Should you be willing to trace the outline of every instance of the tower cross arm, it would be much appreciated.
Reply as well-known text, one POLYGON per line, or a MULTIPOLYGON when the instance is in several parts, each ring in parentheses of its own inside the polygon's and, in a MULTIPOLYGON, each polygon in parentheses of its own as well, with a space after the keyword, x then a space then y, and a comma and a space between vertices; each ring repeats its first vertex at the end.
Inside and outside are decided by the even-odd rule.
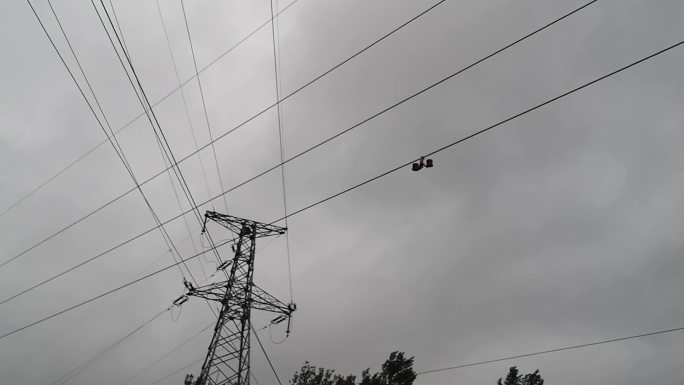
POLYGON ((202 286, 196 287, 189 283, 190 282, 185 281, 186 288, 188 289, 187 296, 202 298, 208 300, 220 302, 224 300, 226 290, 224 282, 214 283, 202 286))
POLYGON ((255 238, 259 238, 284 234, 287 230, 286 228, 233 216, 212 211, 206 211, 205 216, 206 220, 211 220, 226 228, 237 235, 239 235, 243 231, 254 231, 255 238))
POLYGON ((251 308, 269 312, 281 314, 288 317, 296 310, 296 306, 294 303, 288 304, 284 303, 255 284, 252 289, 251 308))

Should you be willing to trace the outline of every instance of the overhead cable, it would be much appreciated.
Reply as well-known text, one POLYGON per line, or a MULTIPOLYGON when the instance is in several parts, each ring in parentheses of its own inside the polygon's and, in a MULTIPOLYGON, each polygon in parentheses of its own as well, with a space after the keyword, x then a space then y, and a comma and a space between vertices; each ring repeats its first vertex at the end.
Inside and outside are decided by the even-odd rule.
POLYGON ((282 381, 281 381, 277 372, 274 367, 272 362, 259 337, 257 332, 250 320, 250 326, 257 341, 275 377, 279 385, 283 385, 282 381))
POLYGON ((133 380, 141 374, 157 364, 196 338, 201 335, 212 327, 213 327, 215 322, 212 322, 207 325, 183 341, 179 344, 156 359, 151 363, 140 369, 123 381, 120 385, 127 385, 133 380))
POLYGON ((642 338, 652 336, 677 332, 684 331, 684 327, 676 328, 645 333, 623 337, 603 340, 582 344, 555 348, 546 350, 533 352, 498 358, 475 362, 462 364, 448 367, 417 372, 418 375, 447 371, 488 364, 522 358, 553 353, 570 350, 579 349, 601 345, 624 341, 642 338))
MULTIPOLYGON (((593 0, 548 24, 483 58, 434 83, 418 92, 411 95, 352 126, 337 134, 303 151, 283 162, 283 164, 289 162, 313 150, 338 137, 383 114, 441 83, 457 75, 514 45, 519 43, 548 27, 573 14, 593 3, 598 0, 593 0)), ((145 235, 154 230, 154 227, 136 236, 114 246, 109 249, 74 266, 25 290, 19 295, 32 290, 58 277, 76 269, 113 251, 145 235)), ((227 194, 243 186, 280 167, 282 164, 278 164, 235 186, 229 190, 222 192, 222 194, 227 194)), ((163 223, 165 224, 177 219, 181 216, 179 214, 163 223)), ((202 203, 202 206, 211 200, 215 199, 219 196, 215 196, 209 200, 202 203)), ((9 299, 1 301, 0 304, 6 303, 9 299)), ((16 298, 16 295, 11 298, 16 298)), ((190 211, 186 211, 184 214, 190 211)))
POLYGON ((155 385, 171 377, 176 374, 188 369, 192 366, 201 362, 205 359, 203 357, 201 358, 196 360, 184 366, 177 369, 171 373, 148 384, 149 385, 155 385))
MULTIPOLYGON (((90 0, 94 9, 122 67, 143 109, 147 109, 147 117, 162 152, 171 164, 175 163, 176 167, 172 169, 191 207, 196 209, 193 211, 200 225, 202 225, 202 218, 189 186, 180 168, 177 164, 174 154, 148 98, 123 41, 123 37, 119 35, 106 7, 103 0, 99 0, 116 40, 123 52, 128 67, 126 67, 97 7, 94 0, 90 0), (129 73, 128 68, 135 79, 135 85, 129 73)), ((184 264, 193 281, 197 284, 197 281, 188 267, 184 264)), ((207 304, 212 313, 217 316, 216 312, 207 300, 207 304)), ((169 239, 179 257, 182 261, 182 257, 169 237, 169 239)), ((219 263, 221 259, 215 247, 213 250, 219 263)), ((207 232, 206 234, 211 241, 211 238, 207 232)), ((187 228, 189 232, 189 226, 187 228)))
MULTIPOLYGON (((158 141, 165 143, 162 149, 168 160, 174 173, 178 180, 187 199, 190 204, 191 210, 195 215, 198 223, 202 224, 202 217, 188 184, 178 164, 164 132, 144 90, 139 77, 122 41, 123 37, 118 34, 103 0, 99 0, 102 8, 116 39, 124 54, 128 68, 122 59, 116 46, 95 3, 95 0, 91 0, 94 9, 122 67, 138 99, 146 113, 149 122, 158 141), (128 71, 129 67, 135 81, 135 84, 128 71)), ((218 261, 221 262, 221 258, 216 250, 213 250, 218 261)), ((212 236, 206 233, 210 241, 212 236)), ((210 307, 215 314, 214 309, 210 307)))
MULTIPOLYGON (((442 3, 447 0, 441 0, 441 1, 373 42, 354 54, 318 76, 303 85, 283 98, 278 102, 283 102, 334 71, 353 59, 405 27, 442 3)), ((0 268, 19 258, 69 229, 119 200, 130 193, 136 190, 136 188, 132 188, 116 197, 47 237, 27 248, 0 264, 0 268)), ((214 142, 219 140, 257 118, 276 106, 276 102, 259 112, 222 135, 214 139, 214 142)), ((178 161, 173 167, 185 161, 209 146, 210 143, 201 147, 178 161)), ((141 183, 142 186, 154 179, 165 173, 166 169, 159 172, 141 183)), ((207 200, 203 204, 208 203, 220 197, 227 192, 225 192, 207 200)), ((281 166, 279 164, 271 169, 257 176, 258 177, 270 171, 277 169, 281 166)), ((227 191, 231 191, 245 183, 243 183, 227 191)), ((171 219, 174 220, 181 216, 178 216, 171 219)), ((285 7, 279 14, 285 11, 285 7)))
MULTIPOLYGON (((481 366, 494 363, 528 357, 548 354, 570 350, 586 348, 607 344, 637 339, 652 336, 684 331, 684 327, 676 328, 650 332, 640 334, 617 338, 602 340, 584 344, 562 347, 541 351, 491 359, 430 370, 420 371, 415 374, 419 375, 423 375, 427 374, 460 369, 477 366, 481 366)), ((161 379, 157 383, 178 373, 181 370, 177 370, 161 379)), ((193 365, 201 361, 201 359, 188 364, 182 370, 193 365)))
MULTIPOLYGON (((155 221, 168 248, 172 248, 177 251, 177 250, 150 203, 140 186, 124 153, 122 148, 114 135, 110 125, 95 93, 76 54, 56 12, 50 0, 48 2, 51 11, 56 20, 61 31, 84 79, 108 128, 112 133, 112 137, 108 134, 106 129, 80 85, 60 52, 54 42, 29 0, 27 0, 44 32, 61 61, 90 110, 95 119, 127 170, 146 204, 155 221)), ((179 267, 180 273, 184 276, 183 270, 179 267)), ((189 274, 193 273, 188 270, 189 274)), ((181 259, 183 258, 178 254, 181 259)))
MULTIPOLYGON (((158 13, 163 30, 165 39, 171 60, 174 72, 184 109, 189 129, 192 137, 195 150, 198 150, 199 147, 193 123, 191 117, 185 93, 183 90, 182 84, 176 60, 168 33, 165 20, 158 0, 155 0, 158 13)), ((209 197, 213 196, 208 180, 206 169, 201 154, 198 154, 198 158, 208 196, 209 197)))
MULTIPOLYGON (((221 193, 200 204, 201 206, 217 198, 223 194, 227 194, 267 174, 333 140, 384 114, 444 82, 466 71, 525 40, 577 12, 596 2, 598 0, 593 0, 536 30, 461 69, 407 97, 368 117, 348 128, 291 157, 286 160, 267 169, 221 193)), ((123 246, 140 238, 153 231, 156 228, 151 228, 96 255, 56 275, 34 285, 13 296, 2 301, 0 301, 0 305, 8 301, 45 284, 63 275, 95 260, 123 246)), ((162 224, 166 224, 191 211, 189 210, 181 214, 171 218, 162 224)), ((288 218, 290 213, 286 213, 283 218, 288 218)), ((399 30, 400 26, 393 31, 399 30)), ((384 37, 390 36, 391 32, 384 37)))
MULTIPOLYGON (((200 93, 203 110, 212 150, 213 155, 221 191, 225 190, 216 151, 210 122, 207 110, 201 79, 198 68, 197 62, 189 25, 183 0, 179 0, 181 5, 182 13, 189 43, 195 72, 195 78, 197 82, 200 93)), ((222 196, 225 207, 226 213, 228 215, 228 206, 226 196, 222 196)))
MULTIPOLYGON (((170 162, 167 162, 167 157, 165 157, 165 152, 164 145, 155 131, 155 137, 166 172, 176 201, 180 212, 183 212, 183 208, 172 177, 170 169, 170 162)), ((114 6, 112 0, 109 0, 110 6, 120 37, 121 46, 129 61, 132 70, 134 71, 131 55, 126 42, 121 25, 114 6)), ((187 219, 184 214, 182 217, 187 232, 192 244, 193 250, 197 253, 198 251, 187 219)), ((208 277, 207 276, 200 258, 197 261, 204 277, 208 277)), ((171 49, 163 19, 162 20, 162 24, 165 35, 166 36, 169 49, 171 49)), ((171 55, 174 66, 174 69, 176 69, 175 61, 171 50, 171 55)), ((194 139, 194 131, 191 124, 189 125, 194 139)), ((183 101, 185 102, 183 90, 181 88, 181 96, 183 96, 183 101)), ((180 187, 183 188, 182 182, 179 180, 180 187)), ((112 23, 112 30, 117 31, 112 23)), ((188 120, 190 123, 189 113, 188 114, 188 120)), ((146 109, 145 104, 143 104, 143 108, 146 109)), ((123 66, 124 71, 128 70, 123 66)), ((161 17, 161 11, 159 8, 160 15, 161 17)), ((141 87, 141 91, 144 92, 144 91, 141 87)), ((186 106, 186 113, 187 111, 187 104, 186 106)), ((114 48, 116 52, 116 47, 114 47, 114 48)), ((178 74, 176 70, 177 78, 178 74)), ((133 86, 134 90, 135 86, 133 86)), ((160 131, 161 127, 159 127, 160 131)), ((192 205, 191 201, 190 205, 192 205)), ((157 1, 158 6, 158 0, 157 1)))
MULTIPOLYGON (((492 129, 502 125, 567 96, 624 71, 637 65, 676 48, 684 44, 683 40, 651 54, 589 82, 584 84, 553 98, 547 100, 543 102, 467 136, 457 140, 430 152, 427 156, 436 154, 475 137, 492 129)), ((0 339, 2 339, 41 323, 79 307, 139 282, 176 266, 176 263, 165 267, 140 278, 125 284, 53 314, 13 330, 0 335, 0 339)), ((356 189, 384 177, 410 165, 421 158, 415 158, 409 161, 373 177, 348 188, 290 213, 288 219, 310 209, 356 189)), ((184 258, 183 262, 196 258, 208 251, 204 251, 185 259, 184 258)), ((216 245, 217 248, 232 242, 229 240, 216 245)), ((272 224, 283 220, 286 218, 283 217, 270 222, 272 224)))
MULTIPOLYGON (((196 333, 158 358, 153 362, 148 365, 137 372, 119 385, 126 385, 130 383, 133 379, 142 373, 160 362, 189 342, 200 335, 211 327, 216 324, 212 322, 196 333)), ((186 368, 198 363, 202 361, 205 358, 201 358, 201 359, 194 361, 191 363, 184 366, 179 370, 177 370, 172 373, 166 375, 162 378, 155 381, 152 383, 157 383, 162 381, 179 372, 186 368)), ((262 330, 265 330, 270 324, 256 330, 257 333, 262 330)), ((259 383, 255 376, 250 372, 250 374, 257 384, 259 383)))
POLYGON ((49 385, 61 385, 65 384, 78 375, 88 367, 96 362, 112 350, 153 322, 173 307, 173 305, 170 307, 166 307, 151 318, 118 339, 116 341, 100 351, 78 366, 74 368, 58 379, 49 385))
MULTIPOLYGON (((41 183, 29 192, 13 203, 0 213, 0 217, 4 215, 22 203, 27 199, 49 184, 57 178, 87 157, 100 147, 108 142, 108 140, 104 140, 83 154, 56 173, 41 183)), ((227 55, 245 42, 270 23, 270 18, 240 40, 199 70, 200 74, 215 64, 227 55)), ((152 105, 152 107, 155 107, 167 99, 172 95, 195 78, 191 76, 176 87, 171 90, 152 105)), ((143 111, 120 128, 114 133, 117 134, 129 127, 139 119, 145 115, 145 111, 143 111)), ((300 0, 295 0, 290 3, 277 14, 280 15, 300 0)))
POLYGON ((275 95, 277 114, 277 123, 280 153, 281 175, 284 215, 285 215, 285 227, 289 230, 285 233, 287 262, 288 268, 288 274, 290 301, 291 303, 294 301, 293 296, 292 272, 291 263, 291 256, 289 236, 290 229, 287 217, 288 213, 287 204, 287 195, 284 160, 284 154, 282 112, 282 104, 280 100, 281 84, 282 78, 280 75, 280 57, 279 34, 276 37, 276 20, 273 0, 270 0, 271 24, 274 68, 275 88, 275 95))

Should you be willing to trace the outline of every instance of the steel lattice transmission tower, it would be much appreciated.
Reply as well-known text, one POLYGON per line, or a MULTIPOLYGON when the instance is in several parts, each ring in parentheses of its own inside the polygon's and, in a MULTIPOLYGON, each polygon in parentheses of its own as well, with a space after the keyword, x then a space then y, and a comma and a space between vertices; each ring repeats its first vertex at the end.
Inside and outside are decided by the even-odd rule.
POLYGON ((250 332, 251 324, 250 317, 252 309, 280 314, 272 323, 288 321, 288 334, 290 318, 296 307, 293 303, 285 304, 257 286, 253 282, 256 239, 285 234, 285 228, 214 212, 206 211, 203 231, 206 231, 207 221, 213 221, 226 228, 237 236, 237 240, 233 245, 234 258, 223 263, 217 268, 224 271, 230 270, 227 280, 197 287, 186 281, 187 295, 221 303, 221 306, 211 342, 199 376, 193 384, 192 375, 186 376, 185 385, 249 385, 250 365, 250 332))

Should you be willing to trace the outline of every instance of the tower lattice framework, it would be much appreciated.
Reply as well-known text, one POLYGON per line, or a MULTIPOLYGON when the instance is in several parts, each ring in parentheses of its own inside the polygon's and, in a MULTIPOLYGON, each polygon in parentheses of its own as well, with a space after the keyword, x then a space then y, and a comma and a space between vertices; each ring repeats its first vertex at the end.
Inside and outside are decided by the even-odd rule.
POLYGON ((280 315, 273 322, 288 321, 288 334, 290 317, 295 309, 295 305, 282 302, 253 283, 255 251, 257 238, 280 235, 285 233, 285 228, 209 211, 205 214, 204 233, 208 221, 213 221, 226 228, 237 236, 237 241, 233 245, 234 259, 223 262, 218 268, 225 272, 229 270, 227 280, 196 287, 186 281, 187 295, 221 303, 221 307, 206 357, 202 366, 201 372, 194 383, 190 374, 186 378, 186 385, 250 385, 250 349, 251 309, 262 310, 280 315))

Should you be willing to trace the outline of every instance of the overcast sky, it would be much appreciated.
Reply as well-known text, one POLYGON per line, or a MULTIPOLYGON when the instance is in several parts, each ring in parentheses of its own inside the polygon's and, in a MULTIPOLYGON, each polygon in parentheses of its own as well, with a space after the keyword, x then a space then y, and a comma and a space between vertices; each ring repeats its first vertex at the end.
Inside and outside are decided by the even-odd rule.
MULTIPOLYGON (((259 333, 283 381, 306 361, 347 374, 377 369, 391 351, 400 350, 414 357, 418 371, 645 332, 684 326, 684 236, 684 155, 683 151, 684 49, 676 49, 433 157, 436 167, 415 173, 407 168, 289 219, 294 300, 298 305, 291 337, 281 344, 282 327, 259 333)), ((289 210, 294 211, 684 39, 684 2, 673 0, 601 0, 568 19, 285 166, 289 210)), ((292 156, 584 4, 574 0, 448 1, 282 104, 284 157, 292 156)), ((0 1, 0 212, 106 139, 25 0, 0 1)), ((182 293, 182 277, 173 269, 0 341, 0 384, 48 385, 160 311, 182 293)), ((287 94, 438 1, 299 0, 278 18, 282 94, 287 94)), ((493 384, 512 364, 527 372, 539 368, 550 385, 671 385, 683 383, 684 332, 417 377, 416 385, 493 384)), ((0 263, 135 186, 108 142, 0 218, 0 263)), ((155 226, 140 194, 135 191, 0 269, 0 301, 155 226)), ((155 231, 0 307, 0 335, 174 262, 159 232, 155 231)), ((221 135, 275 102, 272 36, 268 26, 204 71, 201 78, 212 137, 221 135)), ((89 0, 53 0, 53 5, 114 131, 138 117, 142 111, 89 0)), ((167 313, 67 383, 117 385, 211 322, 213 315, 199 299, 184 304, 179 320, 167 313)), ((179 86, 155 1, 113 1, 134 65, 152 103, 179 86)), ((198 66, 204 67, 270 17, 269 1, 185 1, 198 66)), ((215 143, 224 190, 280 162, 276 113, 273 109, 215 143)), ((200 146, 210 141, 197 81, 183 87, 189 114, 178 91, 154 108, 177 159, 196 151, 189 120, 200 146)), ((229 213, 269 223, 284 215, 280 173, 273 172, 227 195, 229 213)), ((141 117, 117 136, 138 180, 145 180, 164 168, 150 123, 141 117)), ((290 301, 284 237, 259 243, 255 282, 285 301, 290 301)), ((179 1, 159 0, 181 80, 195 73, 179 1)), ((222 189, 210 147, 180 166, 197 201, 204 202, 222 189)), ((203 357, 211 335, 206 332, 130 382, 145 385, 203 357)), ((165 221, 181 212, 166 173, 142 188, 160 218, 165 221)), ((194 246, 182 219, 165 226, 184 258, 202 248, 197 220, 187 215, 194 246)), ((45 0, 32 1, 62 54, 70 54, 45 0)), ((262 385, 277 383, 256 343, 252 352, 252 369, 262 385)), ((195 277, 215 268, 212 257, 189 263, 195 277)), ((200 373, 197 364, 160 384, 181 384, 185 373, 200 373)), ((254 314, 255 327, 264 326, 273 316, 254 314)), ((201 208, 226 211, 221 198, 201 208)), ((216 241, 230 236, 213 229, 216 241)))

